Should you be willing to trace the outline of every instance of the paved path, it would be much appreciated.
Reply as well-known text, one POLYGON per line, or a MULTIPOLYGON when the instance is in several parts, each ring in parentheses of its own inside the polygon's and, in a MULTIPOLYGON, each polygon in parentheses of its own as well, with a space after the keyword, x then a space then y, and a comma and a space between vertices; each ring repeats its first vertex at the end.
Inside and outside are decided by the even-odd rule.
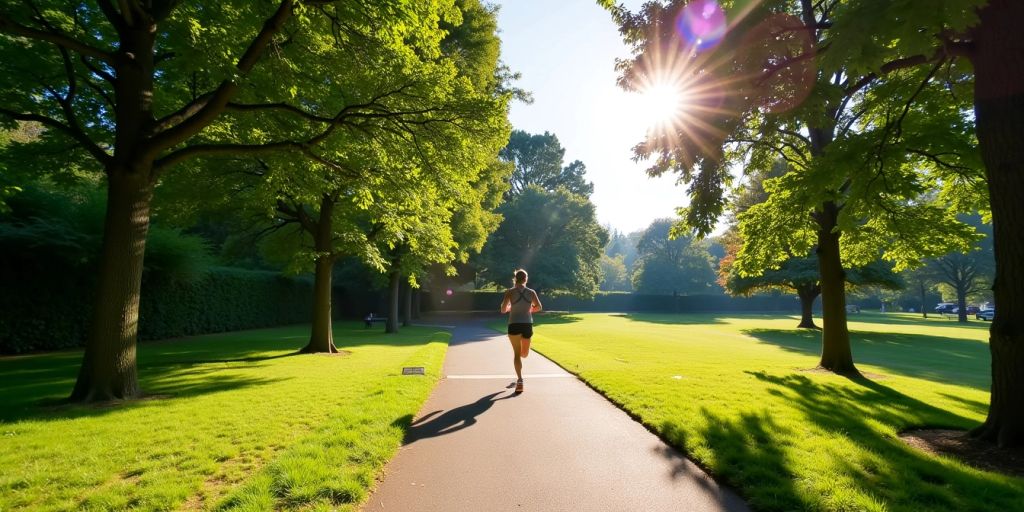
POLYGON ((447 353, 443 379, 416 418, 399 453, 387 467, 385 478, 363 508, 363 512, 388 511, 746 511, 747 507, 738 496, 716 484, 705 473, 591 389, 536 352, 524 360, 525 393, 513 396, 512 350, 506 337, 472 321, 459 323, 447 353))

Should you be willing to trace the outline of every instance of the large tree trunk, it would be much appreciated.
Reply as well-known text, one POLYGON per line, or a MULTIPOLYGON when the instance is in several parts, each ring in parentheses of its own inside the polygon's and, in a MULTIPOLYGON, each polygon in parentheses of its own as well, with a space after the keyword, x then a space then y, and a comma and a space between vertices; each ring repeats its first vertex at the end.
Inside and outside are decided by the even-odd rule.
POLYGON ((406 283, 404 286, 404 300, 402 320, 402 325, 405 327, 411 326, 412 322, 413 295, 414 289, 411 284, 406 283))
POLYGON ((972 58, 976 74, 975 105, 976 126, 980 149, 985 165, 992 212, 996 273, 993 288, 996 313, 990 328, 990 349, 992 360, 992 388, 990 409, 985 423, 973 432, 977 436, 1009 446, 1024 444, 1024 234, 1024 143, 1024 38, 1019 37, 1024 21, 1024 3, 1019 0, 993 0, 980 11, 980 22, 973 35, 975 48, 972 58))
POLYGON ((958 310, 958 322, 965 323, 968 321, 966 306, 967 302, 966 297, 966 284, 961 284, 956 287, 958 310))
POLYGON ((137 398, 140 394, 137 372, 136 353, 140 292, 146 239, 150 222, 150 211, 153 189, 146 169, 131 170, 113 169, 108 174, 107 206, 104 221, 104 232, 100 257, 94 312, 81 368, 70 400, 84 402, 137 398))
POLYGON ((797 291, 801 306, 801 320, 797 328, 818 329, 814 322, 813 315, 813 305, 815 300, 820 294, 820 288, 818 284, 814 283, 806 284, 806 283, 797 287, 797 291))
POLYGON ((339 352, 333 341, 332 310, 332 275, 334 262, 333 251, 333 231, 332 222, 334 202, 326 193, 321 200, 319 220, 313 224, 315 228, 314 239, 314 247, 318 254, 315 264, 314 293, 312 322, 311 333, 309 342, 301 351, 307 353, 334 353, 339 352))
POLYGON ((827 202, 822 205, 822 211, 817 214, 819 226, 817 252, 819 267, 822 302, 823 323, 821 367, 840 374, 859 374, 853 361, 845 309, 845 272, 842 266, 840 255, 840 233, 834 231, 838 214, 838 207, 833 202, 827 202))
POLYGON ((154 32, 147 26, 133 27, 124 30, 121 39, 121 52, 132 60, 130 64, 119 63, 114 84, 115 109, 115 131, 113 160, 106 169, 107 185, 107 200, 93 316, 82 364, 75 386, 70 397, 71 401, 86 402, 136 398, 141 394, 138 379, 136 352, 141 284, 146 241, 149 227, 154 185, 152 156, 141 155, 148 124, 152 122, 153 58, 154 32))
POLYGON ((397 333, 399 329, 398 323, 399 313, 399 303, 401 276, 397 270, 393 270, 390 275, 389 290, 389 312, 386 324, 386 333, 397 333))
POLYGON ((926 289, 925 285, 922 280, 919 284, 921 310, 923 318, 928 319, 927 313, 926 296, 926 289))

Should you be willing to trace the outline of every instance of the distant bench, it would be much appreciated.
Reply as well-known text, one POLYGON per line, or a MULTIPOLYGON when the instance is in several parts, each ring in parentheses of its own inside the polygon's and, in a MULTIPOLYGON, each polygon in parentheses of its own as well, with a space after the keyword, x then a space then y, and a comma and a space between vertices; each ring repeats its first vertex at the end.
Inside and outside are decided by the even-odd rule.
POLYGON ((385 322, 389 319, 386 317, 369 316, 364 318, 364 323, 366 328, 371 328, 374 322, 385 322))

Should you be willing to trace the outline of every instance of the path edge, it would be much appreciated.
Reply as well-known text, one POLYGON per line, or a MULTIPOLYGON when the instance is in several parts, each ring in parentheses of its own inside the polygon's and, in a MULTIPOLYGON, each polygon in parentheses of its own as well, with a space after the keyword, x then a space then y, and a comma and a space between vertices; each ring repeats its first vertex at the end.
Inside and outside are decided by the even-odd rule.
MULTIPOLYGON (((652 426, 643 421, 638 415, 626 409, 624 405, 610 397, 606 393, 583 378, 576 372, 568 368, 553 358, 548 356, 534 344, 531 348, 532 352, 538 353, 571 375, 578 381, 595 392, 617 409, 626 414, 629 418, 659 439, 664 444, 679 455, 695 465, 719 486, 736 494, 752 509, 749 497, 738 487, 730 482, 727 478, 712 471, 706 464, 691 457, 687 451, 676 446, 652 426)), ((487 325, 487 328, 499 333, 500 331, 487 325)))

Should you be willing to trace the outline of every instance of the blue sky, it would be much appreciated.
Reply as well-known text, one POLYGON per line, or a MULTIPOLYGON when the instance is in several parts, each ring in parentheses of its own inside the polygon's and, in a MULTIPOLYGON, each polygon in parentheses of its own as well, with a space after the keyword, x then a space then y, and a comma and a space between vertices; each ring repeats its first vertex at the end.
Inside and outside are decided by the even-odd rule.
MULTIPOLYGON (((624 92, 615 85, 614 58, 629 55, 610 16, 592 0, 508 0, 500 2, 499 24, 504 62, 524 76, 517 85, 532 92, 535 100, 532 105, 514 104, 510 116, 514 127, 533 133, 553 132, 566 149, 566 161, 581 160, 586 164, 588 180, 594 182, 595 190, 592 196, 601 223, 624 232, 645 228, 654 218, 674 216, 675 207, 685 204, 685 190, 674 185, 674 176, 650 179, 643 171, 645 164, 633 162, 631 148, 642 139, 648 120, 639 114, 643 109, 639 95, 624 92)), ((626 6, 635 10, 641 1, 625 1, 626 6)))

